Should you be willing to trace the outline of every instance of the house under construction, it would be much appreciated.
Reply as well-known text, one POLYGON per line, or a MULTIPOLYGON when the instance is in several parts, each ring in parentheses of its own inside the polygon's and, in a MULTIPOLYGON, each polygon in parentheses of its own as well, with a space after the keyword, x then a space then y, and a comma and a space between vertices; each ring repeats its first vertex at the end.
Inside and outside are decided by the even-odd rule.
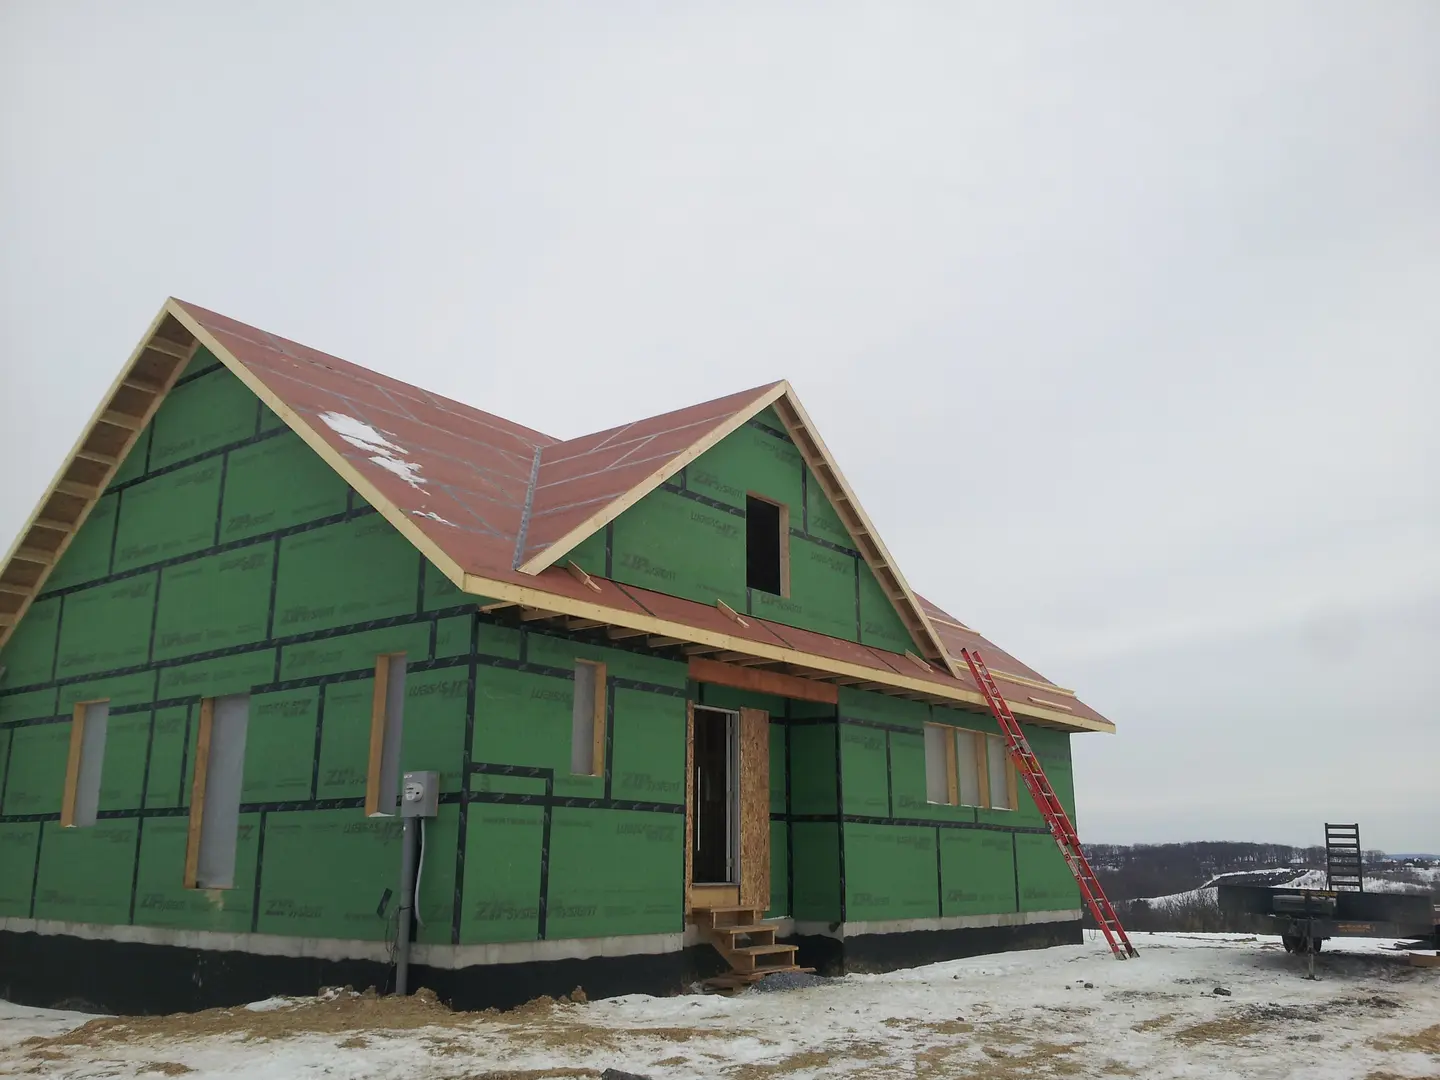
POLYGON ((1063 804, 1073 817, 1069 736, 1114 729, 1102 716, 912 590, 790 387, 784 381, 583 437, 560 440, 197 307, 167 300, 0 567, 0 998, 46 1005, 66 1000, 122 1011, 186 1009, 342 984, 385 985, 396 947, 403 775, 433 773, 438 805, 423 821, 409 978, 461 1006, 504 1005, 543 993, 667 991, 699 977, 742 982, 773 969, 873 970, 981 952, 1080 941, 1078 886, 1016 768, 960 650, 980 648, 1063 804))

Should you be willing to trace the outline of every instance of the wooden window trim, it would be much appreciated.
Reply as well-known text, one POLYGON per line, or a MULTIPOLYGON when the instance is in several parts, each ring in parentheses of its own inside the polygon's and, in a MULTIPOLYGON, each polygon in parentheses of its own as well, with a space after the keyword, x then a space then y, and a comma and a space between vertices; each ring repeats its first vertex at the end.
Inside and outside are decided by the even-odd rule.
POLYGON ((86 706, 103 703, 110 699, 92 699, 75 703, 72 712, 72 727, 69 744, 60 818, 60 826, 66 828, 75 827, 75 812, 78 795, 78 782, 82 759, 86 706))
POLYGON ((382 812, 379 807, 386 725, 390 662, 392 654, 381 654, 376 657, 372 698, 372 710, 368 754, 364 812, 367 817, 378 815, 382 812))
POLYGON ((982 732, 970 731, 969 733, 975 741, 976 747, 976 761, 979 785, 979 802, 978 809, 991 809, 991 796, 989 778, 989 748, 988 741, 990 736, 982 732))
POLYGON ((606 719, 608 695, 606 666, 604 662, 577 658, 576 665, 583 665, 595 669, 595 689, 592 720, 592 772, 585 774, 575 774, 602 778, 605 774, 606 719))
POLYGON ((949 729, 949 733, 944 742, 946 749, 947 806, 959 806, 959 791, 957 749, 953 729, 949 729))
POLYGON ((201 699, 199 721, 192 779, 186 855, 183 884, 184 888, 193 889, 197 887, 198 866, 210 745, 212 736, 215 704, 213 696, 201 699))
POLYGON ((747 497, 778 507, 779 550, 781 598, 789 598, 791 594, 790 575, 790 517, 788 504, 752 491, 747 491, 747 497))

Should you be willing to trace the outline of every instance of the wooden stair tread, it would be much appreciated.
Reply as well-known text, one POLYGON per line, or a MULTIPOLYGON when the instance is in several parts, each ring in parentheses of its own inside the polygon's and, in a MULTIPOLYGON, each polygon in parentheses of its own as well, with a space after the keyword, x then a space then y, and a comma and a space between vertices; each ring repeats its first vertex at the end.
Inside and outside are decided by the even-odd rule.
POLYGON ((756 955, 789 952, 793 953, 798 950, 798 946, 781 944, 771 944, 767 945, 758 945, 733 947, 728 950, 733 953, 755 956, 756 955))

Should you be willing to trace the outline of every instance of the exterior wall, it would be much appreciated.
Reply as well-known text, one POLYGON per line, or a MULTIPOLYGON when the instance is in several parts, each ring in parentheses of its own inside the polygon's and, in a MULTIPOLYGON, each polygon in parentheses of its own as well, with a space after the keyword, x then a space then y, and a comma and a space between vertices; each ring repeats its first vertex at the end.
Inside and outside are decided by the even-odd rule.
POLYGON ((709 604, 721 599, 735 609, 766 619, 895 652, 917 649, 906 629, 776 415, 768 409, 744 425, 575 549, 573 559, 587 571, 627 584, 709 604), (789 507, 790 597, 781 598, 746 588, 745 506, 747 493, 754 493, 789 507))
MULTIPOLYGON (((826 717, 821 708, 794 702, 784 725, 788 749, 788 808, 783 815, 788 833, 790 911, 798 924, 872 925, 1017 913, 1070 912, 1080 906, 1079 890, 1029 793, 1020 786, 1016 811, 930 804, 926 799, 923 724, 933 722, 997 734, 999 728, 987 714, 935 707, 842 687, 839 708, 826 717)), ((1068 812, 1074 813, 1068 734, 1027 726, 1027 736, 1068 812)))

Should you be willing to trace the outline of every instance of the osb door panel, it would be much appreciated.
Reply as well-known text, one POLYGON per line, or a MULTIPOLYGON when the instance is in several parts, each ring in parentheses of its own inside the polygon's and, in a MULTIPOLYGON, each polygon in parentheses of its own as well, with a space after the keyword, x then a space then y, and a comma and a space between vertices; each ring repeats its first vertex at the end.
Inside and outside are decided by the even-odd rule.
POLYGON ((685 813, 684 836, 684 911, 688 914, 692 909, 693 847, 694 811, 694 703, 687 703, 687 715, 685 741, 685 813))
POLYGON ((770 898, 770 875, 769 754, 769 713, 756 709, 740 709, 740 905, 768 910, 770 898))

